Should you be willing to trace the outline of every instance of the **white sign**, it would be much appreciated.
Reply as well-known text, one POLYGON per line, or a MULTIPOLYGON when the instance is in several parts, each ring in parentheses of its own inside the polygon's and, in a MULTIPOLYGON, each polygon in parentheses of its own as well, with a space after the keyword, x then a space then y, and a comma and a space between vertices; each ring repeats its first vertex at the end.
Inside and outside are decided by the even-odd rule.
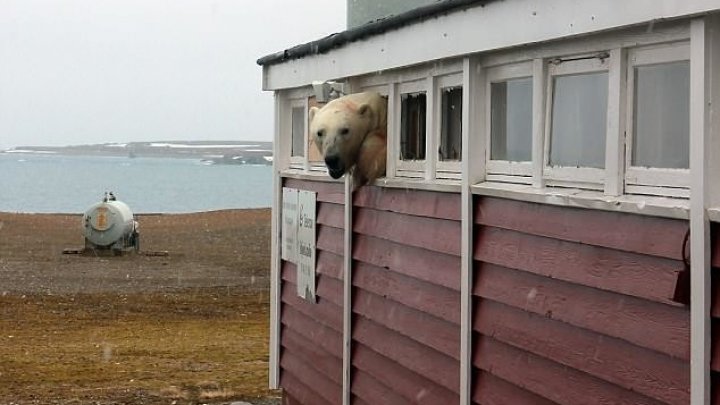
POLYGON ((281 259, 296 263, 297 242, 298 196, 298 190, 284 187, 282 197, 282 227, 281 232, 282 238, 281 259))
POLYGON ((300 190, 298 197, 297 248, 297 292, 299 296, 309 301, 316 302, 316 278, 315 274, 316 250, 316 192, 300 190))

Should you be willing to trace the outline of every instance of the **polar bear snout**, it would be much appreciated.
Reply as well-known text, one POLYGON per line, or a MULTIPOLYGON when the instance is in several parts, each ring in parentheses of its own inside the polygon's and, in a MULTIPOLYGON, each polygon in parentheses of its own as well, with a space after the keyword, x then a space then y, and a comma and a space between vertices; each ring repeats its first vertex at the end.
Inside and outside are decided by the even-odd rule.
POLYGON ((326 155, 324 160, 327 168, 328 168, 329 173, 332 178, 337 179, 341 177, 345 172, 345 166, 341 159, 338 155, 326 155))

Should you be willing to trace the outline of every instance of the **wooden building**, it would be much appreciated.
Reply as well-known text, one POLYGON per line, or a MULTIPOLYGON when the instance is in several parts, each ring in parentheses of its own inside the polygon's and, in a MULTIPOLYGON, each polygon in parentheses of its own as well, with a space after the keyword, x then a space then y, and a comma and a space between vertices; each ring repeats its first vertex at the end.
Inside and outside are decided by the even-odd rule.
POLYGON ((720 351, 714 350, 720 315, 718 242, 712 231, 720 214, 720 0, 559 0, 447 1, 415 9, 262 58, 263 89, 275 92, 274 188, 270 386, 284 388, 284 404, 518 404, 720 404, 720 351), (342 83, 344 92, 377 91, 388 97, 388 175, 353 192, 348 180, 331 180, 308 137, 307 109, 316 104, 315 81, 342 83), (315 192, 314 260, 316 299, 298 296, 299 268, 292 260, 282 260, 283 188, 315 192))

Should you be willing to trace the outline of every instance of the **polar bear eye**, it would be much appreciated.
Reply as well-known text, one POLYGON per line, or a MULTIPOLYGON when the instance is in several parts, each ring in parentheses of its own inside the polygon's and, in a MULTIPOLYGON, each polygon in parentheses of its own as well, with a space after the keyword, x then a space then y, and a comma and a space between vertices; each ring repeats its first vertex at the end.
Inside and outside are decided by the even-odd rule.
POLYGON ((322 130, 318 130, 316 134, 318 138, 322 138, 324 135, 324 131, 322 130))
POLYGON ((340 134, 343 135, 347 135, 349 133, 349 129, 347 128, 343 128, 340 130, 340 134))

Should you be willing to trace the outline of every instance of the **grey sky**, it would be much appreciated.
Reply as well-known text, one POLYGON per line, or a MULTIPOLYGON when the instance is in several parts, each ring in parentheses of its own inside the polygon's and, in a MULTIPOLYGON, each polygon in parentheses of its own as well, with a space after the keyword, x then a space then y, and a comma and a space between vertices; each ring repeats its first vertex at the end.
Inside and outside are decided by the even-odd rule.
POLYGON ((0 149, 21 145, 57 145, 154 140, 272 140, 272 94, 261 92, 261 68, 254 63, 258 57, 345 29, 345 0, 263 0, 259 1, 195 0, 0 0, 0 149))

